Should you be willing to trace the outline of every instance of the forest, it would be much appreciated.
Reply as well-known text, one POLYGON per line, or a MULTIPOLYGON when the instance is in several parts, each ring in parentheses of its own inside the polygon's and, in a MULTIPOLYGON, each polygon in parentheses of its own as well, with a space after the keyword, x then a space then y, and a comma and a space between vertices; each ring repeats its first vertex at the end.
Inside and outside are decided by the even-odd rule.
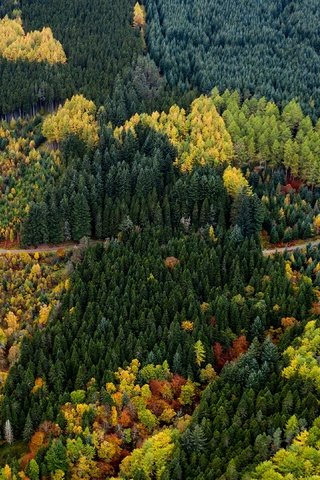
POLYGON ((177 100, 183 104, 188 104, 190 98, 195 96, 194 92, 181 92, 179 87, 169 88, 165 77, 161 75, 157 66, 146 51, 144 35, 139 22, 133 27, 133 11, 134 1, 118 0, 115 5, 99 0, 81 0, 81 2, 56 0, 47 3, 37 0, 8 0, 0 4, 0 15, 8 15, 14 17, 21 12, 25 32, 40 31, 44 28, 50 28, 54 38, 62 47, 66 58, 60 63, 31 62, 18 55, 16 63, 0 57, 0 87, 2 94, 0 100, 0 118, 10 119, 12 115, 18 116, 33 115, 38 112, 52 111, 74 94, 80 93, 106 109, 109 121, 120 124, 136 112, 151 111, 157 108, 166 108, 177 100))
POLYGON ((62 249, 58 256, 49 256, 37 253, 33 255, 26 253, 16 255, 8 253, 5 257, 1 257, 0 267, 1 271, 2 285, 0 304, 1 314, 4 320, 1 324, 0 332, 1 340, 1 389, 8 375, 9 367, 14 364, 19 355, 20 347, 24 335, 31 333, 36 328, 43 328, 47 323, 51 310, 55 308, 62 293, 68 286, 68 275, 65 253, 62 249))
POLYGON ((115 129, 103 123, 105 116, 103 112, 97 115, 94 104, 81 96, 75 96, 54 114, 46 117, 41 131, 50 143, 61 145, 61 168, 63 173, 54 177, 40 201, 31 201, 27 217, 22 225, 20 236, 23 245, 37 245, 41 243, 78 240, 85 236, 103 239, 134 227, 144 228, 150 225, 167 226, 175 231, 204 228, 221 228, 238 227, 243 238, 258 233, 262 228, 271 243, 309 238, 319 233, 319 180, 320 122, 313 123, 309 117, 304 115, 299 104, 293 100, 281 110, 271 101, 251 99, 241 103, 238 93, 226 91, 221 95, 215 89, 210 96, 200 96, 191 103, 189 112, 174 104, 167 113, 137 114, 115 129), (50 228, 51 218, 56 218, 54 230, 50 228), (231 163, 236 166, 231 170, 225 166, 231 163))
POLYGON ((39 30, 49 25, 55 37, 62 45, 68 61, 64 64, 46 65, 42 63, 31 63, 22 59, 12 62, 4 58, 0 60, 1 76, 1 89, 0 114, 4 115, 16 112, 32 113, 33 109, 44 108, 52 108, 76 92, 81 92, 102 104, 106 101, 118 75, 122 75, 124 69, 132 64, 143 48, 139 33, 130 27, 133 3, 122 0, 118 1, 115 9, 110 3, 99 0, 81 0, 81 2, 55 0, 48 3, 32 0, 20 2, 6 2, 2 8, 10 16, 14 6, 22 7, 22 19, 26 31, 39 30), (112 28, 113 36, 108 35, 112 28))
POLYGON ((319 7, 314 0, 220 1, 215 0, 187 2, 160 0, 126 1, 76 0, 3 0, 0 9, 0 480, 314 480, 320 476, 320 393, 319 370, 320 332, 320 210, 319 7))
POLYGON ((148 50, 151 56, 165 75, 170 85, 186 89, 195 88, 201 92, 207 93, 214 87, 236 89, 246 98, 252 96, 265 96, 280 105, 294 98, 298 99, 307 113, 311 115, 319 115, 319 86, 317 78, 319 74, 320 62, 318 41, 320 12, 316 0, 270 0, 266 2, 241 0, 196 0, 192 2, 181 2, 177 0, 144 0, 147 16, 147 30, 146 35, 148 50))

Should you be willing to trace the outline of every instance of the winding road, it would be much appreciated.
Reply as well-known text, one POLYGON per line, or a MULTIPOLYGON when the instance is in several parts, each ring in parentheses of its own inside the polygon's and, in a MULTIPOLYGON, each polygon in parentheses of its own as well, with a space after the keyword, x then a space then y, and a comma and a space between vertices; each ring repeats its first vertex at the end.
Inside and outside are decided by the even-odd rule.
MULTIPOLYGON (((0 248, 0 255, 28 253, 28 254, 43 253, 55 253, 62 249, 67 250, 76 250, 82 246, 77 243, 69 243, 67 244, 63 244, 51 246, 47 245, 42 245, 38 247, 34 248, 16 248, 10 249, 0 248)), ((300 244, 269 249, 263 249, 262 252, 264 256, 271 256, 277 253, 280 254, 296 250, 302 250, 309 245, 312 247, 320 245, 320 238, 312 241, 311 238, 300 244)), ((94 241, 93 243, 98 243, 98 241, 94 241)))
POLYGON ((309 239, 304 242, 300 244, 289 246, 277 248, 269 249, 264 249, 262 252, 264 256, 270 256, 276 254, 276 253, 283 254, 283 253, 298 250, 302 250, 308 246, 309 244, 312 248, 314 246, 318 246, 320 243, 320 239, 315 240, 313 241, 309 239))

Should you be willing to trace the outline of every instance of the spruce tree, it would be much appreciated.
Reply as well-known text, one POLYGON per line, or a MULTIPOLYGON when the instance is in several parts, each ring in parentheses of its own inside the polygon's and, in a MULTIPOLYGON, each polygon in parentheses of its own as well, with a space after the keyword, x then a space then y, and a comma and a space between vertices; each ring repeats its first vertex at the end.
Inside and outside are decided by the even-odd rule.
POLYGON ((28 413, 25 424, 23 432, 23 439, 27 444, 31 438, 34 430, 32 421, 29 413, 28 413))
POLYGON ((86 236, 91 237, 91 219, 89 206, 84 194, 82 193, 77 193, 74 199, 74 203, 72 213, 72 238, 77 241, 86 236))

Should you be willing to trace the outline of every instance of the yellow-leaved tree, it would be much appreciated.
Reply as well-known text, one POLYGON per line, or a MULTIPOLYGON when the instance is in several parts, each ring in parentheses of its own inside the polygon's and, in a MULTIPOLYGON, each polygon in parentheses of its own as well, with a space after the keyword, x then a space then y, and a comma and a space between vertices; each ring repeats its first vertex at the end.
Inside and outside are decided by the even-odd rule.
MULTIPOLYGON (((320 417, 316 418, 310 430, 303 430, 299 433, 300 428, 297 416, 293 415, 288 419, 285 432, 287 442, 292 442, 287 449, 280 449, 276 453, 270 460, 260 463, 253 472, 244 475, 243 480, 308 480, 319 478, 320 471, 319 467, 320 461, 320 417)), ((317 320, 311 320, 306 325, 303 334, 295 340, 294 344, 289 346, 284 352, 284 356, 288 358, 290 364, 282 370, 282 375, 287 379, 293 378, 297 375, 314 384, 319 393, 320 387, 320 368, 318 358, 320 346, 320 329, 317 325, 317 320)))
POLYGON ((317 418, 309 432, 304 430, 294 439, 292 445, 289 446, 287 450, 281 449, 269 460, 263 462, 256 467, 255 471, 243 476, 243 480, 251 480, 255 479, 260 480, 308 480, 319 478, 320 448, 319 450, 320 434, 320 418, 317 418))
POLYGON ((176 161, 182 171, 190 172, 195 165, 204 166, 208 164, 229 163, 233 157, 234 153, 231 137, 226 127, 223 119, 218 112, 211 97, 201 96, 193 102, 191 106, 191 111, 187 118, 186 124, 187 128, 187 133, 181 154, 176 161))
POLYGON ((98 124, 96 120, 96 107, 93 101, 88 100, 82 95, 74 95, 70 100, 66 100, 65 104, 59 107, 57 113, 50 115, 44 120, 42 130, 43 135, 51 142, 55 142, 59 143, 69 135, 74 135, 78 137, 91 147, 98 143, 98 124))
POLYGON ((228 166, 225 170, 223 174, 223 179, 224 185, 229 195, 234 198, 237 195, 242 192, 244 192, 249 195, 252 194, 252 190, 247 180, 243 175, 240 169, 234 167, 228 166))
POLYGON ((195 360, 196 364, 199 366, 204 362, 205 358, 205 350, 201 340, 199 340, 194 344, 195 360))
POLYGON ((223 118, 219 115, 212 98, 203 95, 193 101, 189 115, 183 108, 181 108, 175 105, 171 107, 168 113, 162 112, 163 113, 155 112, 150 115, 146 114, 136 114, 121 127, 115 129, 114 133, 116 137, 120 139, 123 131, 130 131, 134 132, 136 126, 141 123, 150 127, 159 132, 166 134, 172 145, 176 147, 178 154, 175 163, 182 172, 191 172, 195 166, 215 165, 225 163, 230 163, 234 155, 233 143, 225 125, 223 118))
POLYGON ((122 462, 120 468, 120 476, 126 478, 134 478, 137 473, 142 470, 146 480, 154 479, 158 480, 162 479, 174 450, 174 439, 177 434, 177 430, 165 429, 164 430, 154 435, 143 443, 143 446, 134 450, 131 455, 125 458, 122 462))
POLYGON ((6 16, 0 20, 0 55, 4 56, 4 52, 8 46, 19 38, 24 36, 24 32, 21 19, 19 18, 12 20, 6 16))
POLYGON ((319 234, 320 232, 320 214, 318 214, 315 218, 314 216, 313 225, 316 233, 319 234))
POLYGON ((144 29, 146 23, 145 16, 145 11, 143 6, 138 2, 137 1, 134 7, 133 18, 133 26, 136 28, 144 29))
POLYGON ((296 375, 298 375, 305 379, 312 380, 319 392, 320 390, 320 367, 318 359, 318 354, 320 347, 320 329, 317 325, 315 320, 307 322, 303 335, 296 341, 300 343, 296 346, 289 346, 284 353, 289 358, 289 365, 283 369, 282 375, 288 379, 296 375))
POLYGON ((52 31, 48 26, 39 31, 33 31, 25 34, 22 24, 21 18, 9 19, 6 15, 0 22, 0 55, 10 61, 15 61, 20 60, 32 62, 47 62, 51 64, 62 63, 66 63, 66 55, 60 42, 54 38, 52 31))

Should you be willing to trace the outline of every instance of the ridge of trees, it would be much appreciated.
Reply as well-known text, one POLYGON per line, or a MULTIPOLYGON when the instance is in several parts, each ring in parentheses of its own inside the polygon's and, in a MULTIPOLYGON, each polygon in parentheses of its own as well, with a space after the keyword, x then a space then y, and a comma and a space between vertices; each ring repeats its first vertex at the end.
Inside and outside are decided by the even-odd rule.
MULTIPOLYGON (((299 432, 311 426, 319 413, 317 395, 313 386, 298 379, 288 382, 281 378, 279 370, 279 353, 276 346, 268 339, 261 345, 255 340, 251 345, 247 353, 241 357, 237 363, 227 365, 217 380, 208 386, 187 430, 182 434, 176 456, 169 466, 170 478, 185 479, 215 479, 223 476, 228 479, 245 478, 255 478, 251 472, 253 467, 267 459, 285 445, 289 445, 299 432)), ((279 478, 277 476, 263 477, 256 478, 279 478)))
POLYGON ((102 239, 153 225, 179 231, 197 230, 210 227, 223 229, 238 225, 239 235, 243 238, 259 232, 263 220, 261 204, 256 195, 247 196, 242 190, 237 197, 237 202, 229 197, 222 180, 222 167, 200 166, 194 168, 190 174, 183 173, 176 166, 174 161, 177 157, 177 152, 165 135, 141 124, 135 127, 135 132, 123 133, 120 142, 113 134, 111 130, 102 128, 99 147, 91 150, 74 136, 67 138, 62 148, 63 156, 62 173, 52 187, 48 188, 42 201, 30 204, 30 210, 22 228, 22 243, 26 245, 35 245, 48 242, 54 243, 72 239, 78 241, 84 236, 102 239), (56 219, 53 239, 49 226, 52 218, 56 219), (38 230, 39 221, 44 229, 38 230))
MULTIPOLYGON (((308 472, 317 473, 318 448, 317 444, 319 407, 317 377, 311 375, 312 367, 316 362, 316 356, 319 332, 316 321, 297 323, 295 318, 282 318, 281 324, 285 331, 280 338, 280 342, 273 327, 266 331, 267 339, 263 336, 259 342, 256 338, 251 344, 248 351, 235 362, 226 364, 218 379, 207 387, 193 416, 190 424, 179 440, 175 459, 169 465, 170 478, 185 479, 214 479, 222 476, 228 479, 257 479, 308 478, 308 472), (301 375, 298 371, 301 363, 301 375)), ((317 265, 320 258, 318 248, 308 247, 305 253, 297 251, 284 257, 287 278, 294 283, 297 275, 313 285, 318 297, 317 265)), ((222 349, 215 348, 216 354, 224 355, 222 349)))
MULTIPOLYGON (((255 471, 250 473, 250 476, 243 476, 244 480, 250 479, 270 480, 268 479, 280 480, 290 478, 294 478, 297 480, 311 480, 315 478, 319 475, 319 460, 320 456, 319 449, 320 432, 319 434, 320 421, 319 416, 315 421, 310 430, 304 430, 299 433, 288 448, 279 450, 271 459, 257 466, 255 471)), ((288 422, 288 429, 299 430, 297 418, 293 416, 288 422)))
MULTIPOLYGON (((273 478, 278 480, 293 477, 299 480, 314 478, 319 472, 319 435, 320 417, 316 418, 309 431, 299 424, 297 417, 294 415, 287 421, 286 430, 290 437, 295 434, 295 437, 287 449, 281 449, 270 459, 257 466, 254 472, 243 478, 265 479, 269 479, 273 478)), ((283 378, 290 379, 300 377, 309 383, 314 384, 317 394, 319 394, 319 385, 318 374, 319 368, 317 358, 320 343, 319 328, 315 319, 307 323, 301 336, 295 339, 293 343, 285 350, 284 355, 289 359, 289 364, 282 371, 283 378)))
POLYGON ((319 189, 315 187, 319 181, 318 150, 320 143, 319 120, 315 126, 309 117, 304 116, 299 105, 293 100, 281 112, 273 102, 267 102, 264 98, 247 100, 241 103, 239 93, 226 91, 222 95, 215 89, 210 97, 201 96, 193 102, 189 113, 174 104, 167 113, 136 114, 122 126, 114 128, 112 139, 105 127, 106 117, 102 110, 94 120, 94 104, 80 96, 75 96, 62 107, 56 115, 49 116, 44 123, 43 132, 51 140, 61 141, 66 134, 64 152, 63 174, 47 193, 41 204, 31 204, 29 214, 23 226, 22 239, 26 246, 50 241, 78 240, 83 236, 102 238, 119 233, 126 219, 140 227, 153 223, 151 212, 157 211, 157 224, 177 228, 186 227, 188 217, 195 227, 239 225, 241 236, 259 232, 262 223, 272 242, 310 237, 317 232, 317 224, 319 189), (233 200, 229 217, 225 194, 220 198, 214 207, 211 199, 194 197, 192 202, 175 189, 198 178, 199 173, 217 178, 229 174, 228 193, 233 189, 233 200), (304 179, 310 187, 303 187, 285 198, 281 191, 289 180, 294 182, 296 178, 304 179), (48 233, 48 226, 40 233, 36 226, 40 218, 43 225, 48 224, 50 215, 58 219, 58 210, 63 213, 59 217, 53 240, 48 233), (110 175, 114 176, 116 162, 127 171, 119 182, 127 184, 122 189, 112 187, 110 175), (151 154, 153 158, 148 167, 154 174, 144 179, 141 167, 147 161, 137 155, 138 148, 143 156, 151 154), (98 124, 101 131, 100 142, 95 151, 82 147, 79 136, 92 146, 98 141, 98 124), (170 217, 174 211, 174 218, 164 220, 164 200, 169 200, 170 217), (144 204, 145 194, 152 194, 153 199, 147 203, 158 204, 147 214, 148 207, 144 204), (241 169, 222 170, 231 162, 241 169), (69 106, 79 104, 79 116, 69 106), (133 208, 134 198, 139 199, 139 210, 133 208), (82 112, 82 103, 87 105, 89 115, 82 112), (159 161, 159 148, 167 158, 159 161), (297 153, 292 155, 288 153, 293 144, 297 153), (223 211, 224 219, 213 213, 223 211), (262 199, 264 213, 256 194, 262 199), (244 173, 246 178, 240 181, 244 173), (51 208, 56 211, 49 214, 51 208))
MULTIPOLYGON (((107 195, 105 189, 111 180, 101 171, 111 173, 114 169, 108 160, 99 166, 100 158, 108 158, 112 149, 112 162, 122 162, 122 155, 131 156, 138 143, 142 146, 148 135, 151 142, 155 142, 152 155, 159 149, 170 153, 171 160, 167 157, 166 176, 162 177, 166 184, 164 189, 156 187, 160 211, 167 195, 171 212, 175 210, 176 219, 166 225, 185 228, 189 220, 197 228, 212 224, 213 228, 229 224, 228 211, 222 204, 226 200, 226 194, 213 206, 213 200, 195 197, 195 202, 186 198, 186 189, 183 199, 176 196, 180 183, 194 182, 200 173, 206 177, 209 170, 203 170, 202 162, 215 164, 210 145, 201 136, 206 127, 205 116, 199 115, 192 127, 184 110, 175 105, 168 113, 135 116, 121 128, 116 128, 114 141, 105 131, 103 111, 96 117, 94 104, 80 95, 66 102, 57 115, 49 116, 44 121, 44 131, 39 117, 30 122, 21 121, 1 124, 1 158, 3 173, 2 202, 3 208, 1 237, 9 242, 20 238, 20 222, 25 211, 28 215, 22 233, 22 239, 27 245, 73 239, 78 240, 83 236, 90 235, 101 238, 118 233, 122 222, 128 216, 135 225, 142 226, 153 220, 142 213, 145 218, 141 220, 139 211, 133 214, 126 198, 119 211, 111 213, 111 204, 105 204, 107 195), (82 224, 76 233, 71 221, 63 212, 82 207, 86 211, 78 217, 82 224), (41 129, 51 141, 59 141, 65 160, 61 163, 59 152, 42 147, 43 140, 41 129), (73 193, 78 194, 76 184, 81 178, 89 186, 78 193, 85 197, 73 207, 73 193), (77 134, 93 147, 98 141, 98 130, 101 126, 100 145, 89 151, 72 135, 77 134), (194 169, 189 179, 179 174, 174 165, 179 165, 182 170, 194 169), (49 212, 57 219, 56 226, 49 235, 49 212), (160 141, 162 131, 178 151, 164 146, 164 139, 160 141), (144 124, 148 124, 159 133, 148 134, 144 124), (102 180, 102 197, 97 198, 97 181, 100 186, 102 180), (172 192, 175 198, 168 198, 168 186, 172 192), (66 173, 55 180, 62 169, 66 173), (115 219, 110 222, 109 215, 116 215, 115 219), (189 129, 189 134, 184 133, 187 124, 189 129), (90 168, 81 159, 92 164, 90 168), (141 122, 139 136, 136 131, 141 122), (40 223, 44 225, 43 229, 37 228, 40 223), (63 196, 65 205, 61 207, 63 196), (155 135, 160 135, 156 142, 155 135)), ((309 118, 303 116, 298 105, 293 101, 281 113, 275 105, 264 100, 249 100, 241 104, 237 93, 226 92, 221 95, 215 91, 211 100, 199 99, 200 104, 211 110, 212 100, 225 121, 226 126, 231 132, 233 155, 233 163, 240 166, 255 193, 260 197, 263 205, 263 213, 254 194, 250 200, 239 194, 232 204, 231 225, 242 224, 241 231, 246 237, 248 228, 258 233, 262 224, 272 243, 310 237, 318 232, 317 219, 319 212, 318 201, 320 193, 319 188, 314 186, 317 182, 317 160, 318 126, 314 127, 309 118), (294 172, 296 160, 301 167, 296 173, 309 179, 311 189, 304 185, 286 190, 288 181, 295 182, 294 172), (297 144, 298 157, 285 157, 287 142, 297 144), (241 202, 248 203, 249 212, 242 214, 241 202), (310 134, 306 133, 306 124, 310 126, 310 134), (273 149, 277 145, 279 157, 273 149), (309 157, 304 156, 305 151, 309 151, 309 157), (249 123, 255 128, 246 128, 249 123), (310 170, 304 170, 307 163, 310 170)), ((111 194, 112 202, 118 202, 127 195, 113 189, 111 194)), ((210 175, 219 178, 219 161, 215 172, 210 166, 210 175)), ((129 190, 133 196, 142 199, 132 184, 129 190)), ((152 188, 144 184, 143 192, 151 192, 152 188)), ((195 100, 193 109, 200 110, 195 100)))

